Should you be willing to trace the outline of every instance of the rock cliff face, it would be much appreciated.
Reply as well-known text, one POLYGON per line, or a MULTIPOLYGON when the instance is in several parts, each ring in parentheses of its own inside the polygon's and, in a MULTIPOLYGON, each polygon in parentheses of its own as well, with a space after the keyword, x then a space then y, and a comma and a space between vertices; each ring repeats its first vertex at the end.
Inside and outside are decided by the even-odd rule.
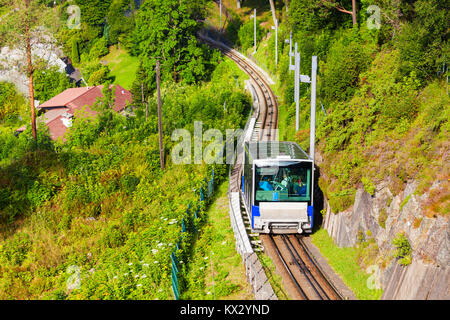
MULTIPOLYGON (((324 205, 326 210, 323 225, 338 246, 347 247, 356 246, 360 237, 369 235, 374 239, 378 247, 377 268, 376 278, 383 291, 382 299, 450 299, 449 285, 450 243, 449 215, 443 216, 429 217, 423 213, 422 204, 429 198, 429 192, 419 196, 413 193, 417 187, 416 181, 410 181, 402 193, 394 196, 384 184, 376 186, 376 193, 372 196, 360 188, 356 193, 354 205, 346 211, 337 214, 333 214, 326 200, 324 205), (392 241, 399 233, 404 233, 409 242, 412 249, 412 262, 406 266, 400 265, 393 255, 396 248, 392 245, 392 241)), ((440 182, 436 182, 429 191, 439 187, 440 182)))
MULTIPOLYGON (((26 53, 24 48, 8 48, 10 47, 0 45, 0 81, 7 81, 15 84, 19 92, 29 98, 28 79, 26 75, 26 53)), ((62 50, 56 45, 56 40, 49 36, 44 34, 32 40, 32 51, 33 63, 38 59, 45 61, 50 66, 56 66, 61 73, 65 72, 66 65, 59 57, 63 56, 62 50)))

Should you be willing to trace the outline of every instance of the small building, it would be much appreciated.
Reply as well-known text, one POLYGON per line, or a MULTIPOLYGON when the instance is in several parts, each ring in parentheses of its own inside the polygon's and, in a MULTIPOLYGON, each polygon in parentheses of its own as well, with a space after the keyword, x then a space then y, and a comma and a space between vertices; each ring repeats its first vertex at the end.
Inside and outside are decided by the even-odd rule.
MULTIPOLYGON (((37 109, 42 110, 45 112, 37 121, 43 121, 49 128, 50 136, 54 141, 61 137, 64 142, 64 136, 67 130, 72 124, 72 119, 76 111, 84 109, 88 115, 94 116, 98 113, 91 108, 103 95, 102 91, 103 85, 92 87, 69 88, 58 95, 38 106, 37 109)), ((126 107, 132 102, 132 96, 130 92, 119 85, 115 85, 115 95, 114 110, 119 113, 124 112, 126 107)), ((25 126, 16 130, 23 133, 25 126)), ((114 86, 109 87, 113 88, 114 86)))

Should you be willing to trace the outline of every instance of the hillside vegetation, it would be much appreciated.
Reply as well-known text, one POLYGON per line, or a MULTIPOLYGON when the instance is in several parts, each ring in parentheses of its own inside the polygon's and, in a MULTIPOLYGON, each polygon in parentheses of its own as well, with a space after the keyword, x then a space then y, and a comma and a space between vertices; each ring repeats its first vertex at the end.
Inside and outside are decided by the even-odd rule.
MULTIPOLYGON (((173 299, 171 272, 172 268, 171 254, 175 253, 179 263, 179 289, 187 296, 206 296, 206 280, 196 277, 200 263, 191 264, 193 245, 198 241, 196 252, 211 244, 211 233, 216 231, 209 226, 207 211, 213 198, 207 196, 206 181, 210 181, 214 170, 214 184, 217 189, 227 177, 227 165, 186 164, 174 165, 171 158, 173 147, 180 141, 171 141, 174 129, 186 129, 193 137, 195 121, 202 121, 204 130, 212 128, 222 130, 243 127, 250 108, 250 99, 244 91, 244 74, 232 63, 221 58, 219 53, 197 42, 194 35, 200 26, 195 18, 201 5, 197 0, 186 4, 178 22, 189 26, 175 43, 166 59, 161 56, 164 148, 166 169, 160 170, 154 62, 149 64, 150 45, 132 37, 139 37, 139 30, 152 31, 141 24, 150 22, 149 15, 172 10, 177 1, 147 1, 140 9, 134 8, 131 17, 138 16, 137 22, 130 18, 131 28, 124 20, 101 29, 103 15, 113 15, 114 5, 125 10, 132 1, 98 1, 97 6, 76 0, 87 13, 81 29, 60 29, 60 42, 75 50, 67 50, 73 61, 80 54, 79 66, 89 84, 111 83, 108 65, 100 63, 101 58, 119 66, 117 72, 121 70, 119 53, 137 62, 136 71, 122 75, 136 93, 133 114, 125 117, 103 107, 114 99, 107 96, 94 107, 99 113, 96 118, 86 118, 79 112, 66 136, 66 143, 51 141, 44 126, 38 128, 38 141, 34 142, 29 128, 18 136, 14 134, 17 116, 26 112, 18 108, 26 102, 8 85, 1 85, 6 88, 8 107, 2 115, 0 135, 0 299, 173 299), (197 59, 192 65, 170 59, 183 50, 186 36, 197 57, 206 56, 205 60, 197 59), (125 48, 117 52, 114 47, 119 40, 125 48), (147 101, 149 105, 148 117, 144 114, 147 101), (193 220, 194 210, 198 205, 197 218, 193 220), (145 96, 144 102, 140 99, 143 87, 145 96), (202 192, 206 200, 200 202, 202 192)), ((243 284, 240 279, 230 278, 224 272, 217 280, 217 298, 237 293, 243 284)), ((52 95, 57 86, 43 88, 38 93, 52 95)), ((56 8, 63 13, 68 3, 56 8)), ((43 72, 42 77, 54 74, 43 72)))
MULTIPOLYGON (((235 1, 226 1, 229 18, 224 26, 225 36, 271 74, 278 81, 275 88, 280 104, 279 122, 280 140, 297 141, 304 150, 309 151, 310 110, 310 85, 300 84, 300 130, 295 130, 294 73, 289 71, 289 45, 285 41, 291 32, 301 54, 301 74, 311 75, 311 56, 316 55, 319 61, 316 121, 316 160, 320 175, 319 184, 334 214, 351 208, 354 203, 356 191, 361 188, 374 197, 378 185, 388 187, 394 197, 403 191, 408 181, 417 180, 418 188, 414 191, 418 196, 430 192, 427 201, 421 204, 426 217, 447 217, 450 211, 449 158, 449 133, 450 101, 447 84, 449 48, 448 40, 449 24, 449 1, 418 0, 414 1, 357 1, 357 25, 353 24, 351 15, 337 9, 352 10, 352 1, 291 0, 287 2, 290 10, 286 10, 286 1, 275 1, 276 13, 279 21, 278 68, 275 68, 275 35, 271 28, 274 24, 268 2, 242 1, 242 9, 236 9, 235 1), (257 8, 260 30, 257 52, 253 55, 253 48, 246 49, 245 39, 253 36, 253 30, 244 26, 254 21, 248 19, 253 8, 257 8), (375 4, 380 10, 380 24, 374 26, 374 11, 368 8, 375 4)), ((379 299, 383 291, 367 289, 368 276, 363 271, 377 259, 378 248, 372 236, 364 235, 369 241, 358 243, 357 248, 338 248, 323 229, 311 236, 330 263, 360 299, 379 299)), ((389 213, 384 210, 378 221, 383 229, 389 213)), ((210 24, 218 25, 218 20, 214 15, 210 24)), ((422 220, 416 220, 414 228, 418 228, 422 220)))
MULTIPOLYGON (((443 182, 428 204, 429 215, 438 214, 448 214, 450 210, 448 177, 450 172, 448 162, 450 101, 447 82, 449 49, 448 38, 449 22, 448 1, 436 1, 428 0, 387 2, 383 1, 358 1, 358 25, 354 26, 350 15, 338 11, 331 5, 326 7, 322 1, 298 1, 292 0, 287 14, 284 9, 279 11, 279 18, 282 22, 278 39, 287 39, 292 30, 294 42, 298 42, 302 60, 301 69, 302 74, 310 74, 312 54, 319 58, 317 112, 317 140, 321 172, 320 185, 330 202, 333 212, 343 211, 351 205, 357 188, 364 187, 367 192, 373 195, 374 185, 385 180, 394 195, 403 190, 408 180, 415 179, 420 180, 419 194, 428 190, 436 180, 443 182), (381 28, 368 28, 367 21, 371 14, 366 12, 369 5, 378 5, 381 10, 381 28)), ((278 90, 281 97, 280 131, 282 139, 297 141, 306 151, 309 147, 309 130, 310 96, 309 85, 301 84, 301 99, 300 130, 295 132, 295 105, 293 101, 293 73, 289 74, 288 45, 280 41, 281 50, 277 73, 274 64, 274 38, 273 31, 271 37, 260 44, 255 59, 278 77, 278 90)), ((351 8, 351 1, 344 2, 344 7, 351 8)))

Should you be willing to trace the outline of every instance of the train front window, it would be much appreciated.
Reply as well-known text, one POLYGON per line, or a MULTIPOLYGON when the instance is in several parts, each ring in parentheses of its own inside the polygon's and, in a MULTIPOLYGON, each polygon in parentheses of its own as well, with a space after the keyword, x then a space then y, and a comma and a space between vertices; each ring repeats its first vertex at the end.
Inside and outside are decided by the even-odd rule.
POLYGON ((293 202, 297 201, 306 202, 311 201, 311 163, 307 162, 300 163, 298 162, 286 162, 284 163, 280 163, 280 166, 267 165, 256 165, 255 182, 255 202, 293 202))

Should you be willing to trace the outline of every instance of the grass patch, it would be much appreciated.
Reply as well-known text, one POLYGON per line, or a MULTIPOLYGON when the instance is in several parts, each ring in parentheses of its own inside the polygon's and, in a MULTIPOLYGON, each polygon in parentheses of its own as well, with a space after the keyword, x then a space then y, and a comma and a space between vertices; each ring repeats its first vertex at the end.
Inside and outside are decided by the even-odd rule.
POLYGON ((361 270, 357 263, 358 256, 358 252, 356 248, 340 248, 335 245, 325 229, 321 229, 311 236, 312 243, 318 247, 321 253, 335 272, 341 277, 344 282, 355 294, 358 299, 363 300, 377 300, 381 298, 382 290, 372 290, 368 288, 367 283, 370 275, 361 270))
POLYGON ((218 187, 215 199, 206 214, 207 218, 207 222, 195 244, 193 254, 189 265, 191 266, 187 276, 187 287, 182 296, 183 299, 222 299, 253 300, 253 295, 252 290, 246 279, 245 272, 241 257, 235 250, 235 244, 234 233, 231 226, 229 218, 229 209, 227 192, 228 186, 228 181, 218 187))
POLYGON ((259 259, 271 285, 275 293, 279 300, 289 300, 290 298, 285 288, 282 281, 282 277, 276 272, 276 268, 271 258, 264 254, 258 254, 259 259))
POLYGON ((117 49, 114 45, 110 49, 110 53, 101 60, 106 61, 111 71, 111 75, 115 77, 114 84, 118 84, 127 89, 131 89, 132 84, 135 79, 136 73, 139 65, 139 61, 137 57, 133 57, 128 54, 124 49, 117 49))

